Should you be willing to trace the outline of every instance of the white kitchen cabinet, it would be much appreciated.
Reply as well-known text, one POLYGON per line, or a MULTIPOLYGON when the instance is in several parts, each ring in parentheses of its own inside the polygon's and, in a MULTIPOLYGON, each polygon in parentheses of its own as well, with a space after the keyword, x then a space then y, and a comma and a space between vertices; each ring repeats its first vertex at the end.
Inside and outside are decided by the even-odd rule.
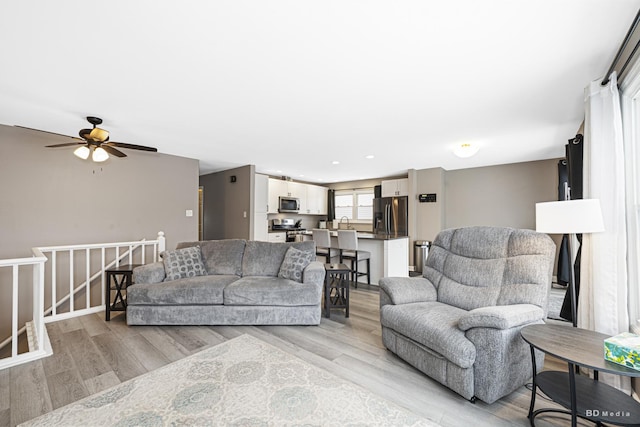
POLYGON ((306 189, 307 185, 306 184, 290 181, 285 181, 287 184, 287 188, 288 192, 286 195, 290 197, 293 197, 301 199, 306 198, 306 189))
POLYGON ((279 196, 287 196, 288 190, 287 181, 280 180, 269 178, 268 181, 268 213, 278 213, 279 201, 279 196))
POLYGON ((270 232, 272 233, 268 233, 268 241, 271 242, 286 242, 286 232, 270 232))
POLYGON ((255 174, 254 197, 254 211, 264 213, 268 212, 269 198, 268 175, 255 174))
POLYGON ((306 184, 289 181, 287 186, 288 192, 288 197, 293 197, 299 199, 300 205, 299 213, 303 214, 307 213, 307 189, 308 185, 306 184))
POLYGON ((268 207, 268 175, 254 174, 254 194, 252 227, 251 240, 268 241, 268 221, 267 217, 268 207))
POLYGON ((381 197, 387 197, 408 196, 408 179, 396 179, 394 180, 388 180, 382 181, 381 186, 381 197))
POLYGON ((327 215, 327 195, 328 189, 325 187, 302 183, 268 178, 268 213, 278 213, 279 197, 282 196, 298 198, 300 202, 300 214, 327 215))
POLYGON ((316 215, 327 215, 327 200, 328 188, 314 185, 307 185, 307 206, 306 213, 316 215))
POLYGON ((269 224, 266 212, 254 212, 254 226, 252 240, 261 241, 269 241, 268 234, 269 224))

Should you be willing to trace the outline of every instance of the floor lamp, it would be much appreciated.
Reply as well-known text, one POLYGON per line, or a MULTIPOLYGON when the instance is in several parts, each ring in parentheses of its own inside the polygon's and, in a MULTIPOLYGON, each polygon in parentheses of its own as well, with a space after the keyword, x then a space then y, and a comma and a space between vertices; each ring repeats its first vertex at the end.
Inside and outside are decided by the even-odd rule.
POLYGON ((578 199, 574 200, 536 203, 536 231, 551 234, 569 234, 568 247, 571 261, 569 290, 571 305, 573 326, 577 327, 577 304, 576 297, 574 263, 574 256, 572 251, 571 244, 574 235, 598 232, 604 231, 604 227, 599 199, 578 199))

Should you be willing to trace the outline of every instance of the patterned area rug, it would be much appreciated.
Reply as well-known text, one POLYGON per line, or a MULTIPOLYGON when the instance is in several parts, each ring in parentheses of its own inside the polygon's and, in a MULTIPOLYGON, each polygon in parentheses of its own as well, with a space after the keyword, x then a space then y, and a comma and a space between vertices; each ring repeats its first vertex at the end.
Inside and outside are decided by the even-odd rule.
POLYGON ((334 375, 248 335, 243 335, 79 401, 22 424, 20 426, 161 426, 178 425, 201 426, 217 425, 234 426, 315 425, 330 426, 364 425, 371 426, 433 426, 437 425, 334 375))

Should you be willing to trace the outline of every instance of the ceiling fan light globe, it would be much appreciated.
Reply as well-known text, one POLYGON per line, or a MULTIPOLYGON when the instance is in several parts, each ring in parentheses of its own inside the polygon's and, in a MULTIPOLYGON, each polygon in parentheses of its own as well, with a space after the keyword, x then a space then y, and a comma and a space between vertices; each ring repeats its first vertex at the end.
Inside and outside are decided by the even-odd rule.
POLYGON ((107 140, 109 136, 109 132, 103 129, 96 127, 91 130, 91 131, 88 137, 95 141, 102 142, 106 141, 107 140))
POLYGON ((90 149, 85 145, 84 145, 74 150, 74 155, 84 160, 85 160, 89 157, 90 153, 90 149))
POLYGON ((108 153, 102 148, 100 147, 96 147, 93 152, 92 156, 92 160, 95 162, 102 162, 106 161, 109 157, 108 153))

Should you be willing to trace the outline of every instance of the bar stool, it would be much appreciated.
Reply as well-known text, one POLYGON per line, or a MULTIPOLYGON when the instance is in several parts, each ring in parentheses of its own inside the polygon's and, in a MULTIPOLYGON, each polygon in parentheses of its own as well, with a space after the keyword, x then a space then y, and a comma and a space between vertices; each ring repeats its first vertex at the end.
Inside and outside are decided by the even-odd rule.
POLYGON ((331 247, 331 241, 330 234, 329 230, 325 229, 312 229, 312 238, 316 244, 316 256, 324 256, 327 264, 331 264, 331 258, 339 255, 338 249, 331 247))
POLYGON ((358 245, 357 232, 354 230, 338 230, 338 246, 340 253, 340 264, 345 260, 351 261, 351 267, 355 289, 357 286, 358 277, 365 275, 367 276, 367 283, 370 284, 370 261, 371 253, 367 251, 358 250, 358 245), (359 262, 365 260, 366 260, 366 273, 359 272, 358 266, 359 262))

